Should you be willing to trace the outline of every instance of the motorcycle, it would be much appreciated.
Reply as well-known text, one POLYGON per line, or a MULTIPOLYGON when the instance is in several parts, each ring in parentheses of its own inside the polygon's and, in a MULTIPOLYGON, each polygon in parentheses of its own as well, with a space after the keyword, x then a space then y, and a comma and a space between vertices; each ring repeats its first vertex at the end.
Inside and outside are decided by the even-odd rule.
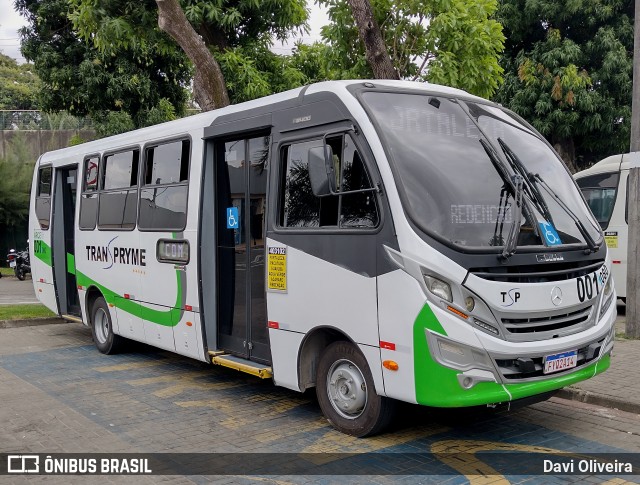
POLYGON ((7 261, 10 267, 14 269, 15 276, 20 280, 25 280, 26 274, 31 273, 30 265, 29 250, 17 251, 12 248, 7 256, 7 261))

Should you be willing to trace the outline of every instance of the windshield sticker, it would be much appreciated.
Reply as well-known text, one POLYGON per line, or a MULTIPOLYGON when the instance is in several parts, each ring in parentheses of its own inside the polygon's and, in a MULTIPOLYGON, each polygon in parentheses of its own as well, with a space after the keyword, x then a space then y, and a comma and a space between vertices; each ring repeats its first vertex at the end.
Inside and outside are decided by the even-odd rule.
POLYGON ((539 226, 544 239, 546 245, 549 246, 561 245, 562 242, 557 232, 552 223, 548 222, 539 222, 539 226))
POLYGON ((239 229, 239 212, 237 207, 227 207, 227 229, 239 229))

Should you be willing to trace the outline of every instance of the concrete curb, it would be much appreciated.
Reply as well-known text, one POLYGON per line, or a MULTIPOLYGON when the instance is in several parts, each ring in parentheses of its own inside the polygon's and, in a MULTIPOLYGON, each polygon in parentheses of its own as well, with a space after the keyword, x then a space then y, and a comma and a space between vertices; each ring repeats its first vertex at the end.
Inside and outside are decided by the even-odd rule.
POLYGON ((569 387, 559 390, 555 397, 557 397, 568 400, 572 400, 604 407, 616 409, 627 412, 638 414, 640 414, 640 403, 635 403, 621 400, 620 398, 599 394, 573 387, 569 387))
POLYGON ((16 328, 20 327, 41 325, 58 324, 68 323, 67 321, 61 318, 57 317, 44 317, 42 318, 37 318, 18 320, 0 320, 0 329, 16 328))

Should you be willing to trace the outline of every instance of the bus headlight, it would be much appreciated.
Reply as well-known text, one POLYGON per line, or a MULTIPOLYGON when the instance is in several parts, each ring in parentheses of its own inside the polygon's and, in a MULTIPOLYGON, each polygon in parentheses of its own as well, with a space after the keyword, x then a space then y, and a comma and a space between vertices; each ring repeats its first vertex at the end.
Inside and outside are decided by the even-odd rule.
POLYGON ((611 293, 613 289, 613 284, 612 282, 613 278, 609 277, 605 285, 604 292, 604 297, 607 298, 611 293))
POLYGON ((426 285, 428 289, 432 294, 449 302, 452 302, 453 300, 451 288, 449 284, 443 281, 428 275, 423 275, 426 285))

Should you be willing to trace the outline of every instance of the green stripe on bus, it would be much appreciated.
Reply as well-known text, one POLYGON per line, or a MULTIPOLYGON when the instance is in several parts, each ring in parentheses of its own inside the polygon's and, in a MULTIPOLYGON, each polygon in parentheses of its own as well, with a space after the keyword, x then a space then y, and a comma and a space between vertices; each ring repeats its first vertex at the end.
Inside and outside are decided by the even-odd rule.
POLYGON ((163 326, 173 327, 179 324, 183 311, 181 307, 182 293, 182 285, 180 279, 180 274, 176 270, 177 291, 176 300, 173 308, 165 310, 157 310, 146 307, 138 302, 127 299, 90 278, 77 270, 76 274, 77 284, 86 287, 94 286, 98 288, 108 303, 112 304, 117 308, 140 318, 163 326))
POLYGON ((75 261, 75 256, 72 254, 68 253, 66 254, 67 264, 67 272, 70 274, 76 274, 75 261))
POLYGON ((37 239, 34 242, 34 254, 36 258, 40 260, 48 266, 52 267, 51 250, 50 246, 46 244, 43 240, 37 239))
MULTIPOLYGON (((134 301, 126 299, 120 295, 87 276, 81 272, 76 270, 75 263, 75 258, 72 254, 67 254, 67 268, 68 272, 76 275, 77 284, 87 288, 91 286, 97 287, 103 295, 106 301, 112 304, 121 310, 146 320, 163 326, 174 327, 180 322, 183 313, 182 304, 182 285, 180 276, 180 272, 176 270, 177 293, 174 307, 166 310, 158 310, 152 309, 134 301)), ((34 253, 36 257, 48 266, 52 266, 51 249, 44 241, 37 240, 34 253)))

